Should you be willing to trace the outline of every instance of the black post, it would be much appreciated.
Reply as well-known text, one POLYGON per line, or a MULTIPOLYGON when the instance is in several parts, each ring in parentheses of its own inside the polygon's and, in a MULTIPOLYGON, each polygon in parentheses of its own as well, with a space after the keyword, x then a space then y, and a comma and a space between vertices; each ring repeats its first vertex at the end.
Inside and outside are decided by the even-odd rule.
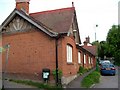
POLYGON ((56 39, 56 86, 58 86, 58 36, 56 39))

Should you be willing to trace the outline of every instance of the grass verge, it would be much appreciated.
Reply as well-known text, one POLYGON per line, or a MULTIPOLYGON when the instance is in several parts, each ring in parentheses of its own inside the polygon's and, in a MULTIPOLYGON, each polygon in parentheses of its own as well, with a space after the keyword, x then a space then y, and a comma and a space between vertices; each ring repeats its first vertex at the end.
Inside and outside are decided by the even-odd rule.
POLYGON ((43 89, 48 90, 62 90, 62 88, 58 86, 55 86, 47 84, 36 82, 34 82, 30 80, 16 80, 10 79, 9 81, 17 83, 20 83, 26 85, 34 86, 34 87, 43 89))
POLYGON ((90 88, 90 86, 96 83, 99 83, 100 79, 100 73, 98 71, 94 71, 91 73, 82 80, 81 85, 81 86, 86 88, 90 88))

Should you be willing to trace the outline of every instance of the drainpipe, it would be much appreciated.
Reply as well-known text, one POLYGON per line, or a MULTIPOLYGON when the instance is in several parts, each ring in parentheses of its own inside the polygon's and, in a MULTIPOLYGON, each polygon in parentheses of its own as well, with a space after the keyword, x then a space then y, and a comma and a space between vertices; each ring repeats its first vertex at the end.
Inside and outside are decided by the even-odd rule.
POLYGON ((58 37, 56 37, 55 46, 56 44, 56 86, 58 86, 58 37))
POLYGON ((59 82, 58 69, 58 41, 62 34, 58 34, 56 38, 55 37, 56 42, 55 40, 56 50, 56 86, 58 86, 59 82))
POLYGON ((61 39, 62 35, 66 35, 66 33, 60 33, 56 36, 55 41, 56 53, 56 86, 58 86, 59 82, 58 67, 58 41, 60 37, 61 39))

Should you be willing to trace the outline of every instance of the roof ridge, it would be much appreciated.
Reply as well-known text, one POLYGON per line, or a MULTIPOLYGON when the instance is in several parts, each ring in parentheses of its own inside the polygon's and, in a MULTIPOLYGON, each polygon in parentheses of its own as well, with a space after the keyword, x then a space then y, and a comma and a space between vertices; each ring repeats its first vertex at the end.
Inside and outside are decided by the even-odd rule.
POLYGON ((41 13, 53 12, 61 10, 68 10, 75 9, 75 7, 66 7, 68 8, 63 8, 51 10, 42 11, 38 12, 30 13, 29 15, 41 13))

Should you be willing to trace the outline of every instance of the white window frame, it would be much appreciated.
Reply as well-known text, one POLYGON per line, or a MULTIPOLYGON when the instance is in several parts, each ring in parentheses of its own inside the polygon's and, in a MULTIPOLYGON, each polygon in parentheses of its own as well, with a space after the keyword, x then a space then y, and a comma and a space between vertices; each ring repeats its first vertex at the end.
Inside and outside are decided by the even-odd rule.
POLYGON ((86 54, 84 54, 84 64, 86 64, 86 54))
POLYGON ((78 63, 81 64, 82 63, 81 60, 81 52, 79 50, 78 55, 78 63))
POLYGON ((89 55, 89 59, 87 60, 89 60, 89 64, 91 64, 91 57, 89 55))
POLYGON ((93 64, 93 58, 91 58, 91 64, 93 64))
POLYGON ((67 63, 72 63, 72 46, 67 44, 67 63))

